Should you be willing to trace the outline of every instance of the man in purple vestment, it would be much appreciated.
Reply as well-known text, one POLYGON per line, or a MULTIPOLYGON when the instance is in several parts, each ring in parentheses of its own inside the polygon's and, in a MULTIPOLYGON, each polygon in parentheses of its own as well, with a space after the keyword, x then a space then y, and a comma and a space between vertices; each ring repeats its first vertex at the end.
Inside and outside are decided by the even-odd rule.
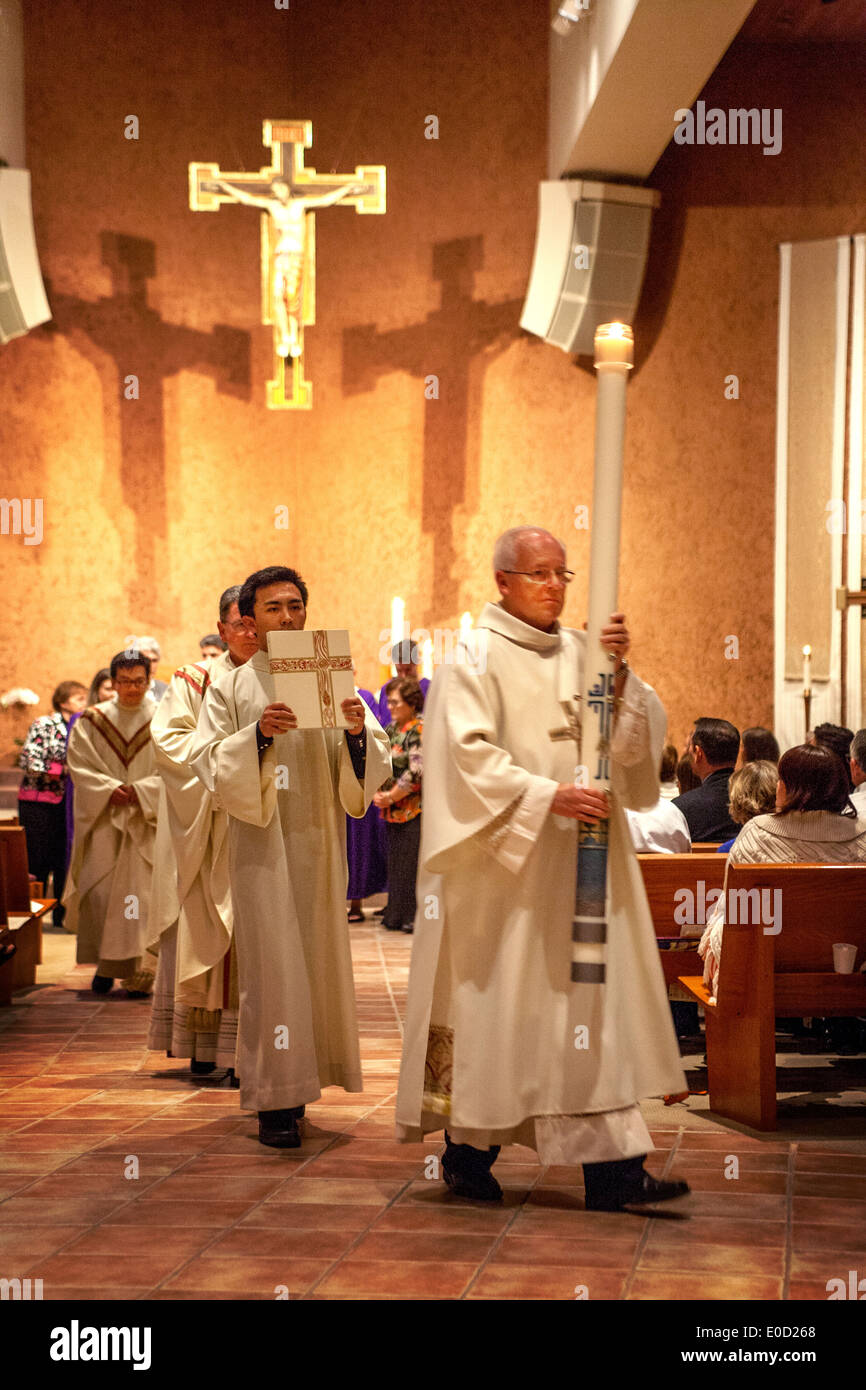
MULTIPOLYGON (((362 900, 366 897, 385 892, 387 887, 387 855, 384 823, 376 806, 371 804, 363 818, 346 817, 347 838, 349 922, 363 921, 362 900)), ((371 691, 359 687, 358 692, 378 720, 378 701, 371 691)))

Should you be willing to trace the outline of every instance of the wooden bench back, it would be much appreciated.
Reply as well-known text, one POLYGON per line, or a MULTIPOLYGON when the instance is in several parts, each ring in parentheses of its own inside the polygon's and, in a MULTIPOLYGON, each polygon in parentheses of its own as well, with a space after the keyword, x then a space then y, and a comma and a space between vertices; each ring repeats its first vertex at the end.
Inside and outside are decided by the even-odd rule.
POLYGON ((25 829, 20 826, 0 826, 0 870, 5 892, 5 906, 7 914, 29 914, 31 900, 25 829))
POLYGON ((637 855, 657 936, 677 936, 684 929, 682 919, 693 924, 695 935, 703 925, 707 914, 706 897, 712 890, 722 888, 727 857, 716 853, 706 854, 686 853, 680 854, 642 853, 637 855), (686 897, 683 890, 691 894, 691 898, 686 897), (689 911, 690 904, 694 906, 694 911, 689 911))
POLYGON ((769 865, 731 865, 728 877, 728 896, 719 979, 719 1010, 722 1017, 756 991, 761 998, 772 999, 771 1012, 783 1015, 859 1012, 866 1006, 866 976, 858 970, 866 958, 866 865, 773 864, 769 865), (834 972, 832 944, 848 942, 858 947, 854 974, 844 975, 834 972), (731 891, 740 893, 758 890, 768 897, 736 898, 736 915, 747 919, 733 923, 731 891))

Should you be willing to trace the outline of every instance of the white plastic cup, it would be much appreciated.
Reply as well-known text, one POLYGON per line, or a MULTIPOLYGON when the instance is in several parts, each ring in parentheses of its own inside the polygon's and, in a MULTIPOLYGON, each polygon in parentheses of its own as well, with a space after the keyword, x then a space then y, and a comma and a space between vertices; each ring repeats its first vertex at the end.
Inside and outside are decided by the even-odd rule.
POLYGON ((857 951, 856 945, 844 943, 835 943, 833 947, 834 969, 835 973, 853 974, 857 951))

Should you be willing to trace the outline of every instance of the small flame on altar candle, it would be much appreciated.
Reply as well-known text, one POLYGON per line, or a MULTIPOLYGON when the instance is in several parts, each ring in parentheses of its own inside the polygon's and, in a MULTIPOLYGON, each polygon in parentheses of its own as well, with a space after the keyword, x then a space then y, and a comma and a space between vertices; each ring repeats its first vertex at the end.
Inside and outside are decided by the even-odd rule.
POLYGON ((633 354, 634 334, 630 326, 620 322, 599 325, 596 330, 594 339, 595 365, 617 364, 633 367, 633 354))

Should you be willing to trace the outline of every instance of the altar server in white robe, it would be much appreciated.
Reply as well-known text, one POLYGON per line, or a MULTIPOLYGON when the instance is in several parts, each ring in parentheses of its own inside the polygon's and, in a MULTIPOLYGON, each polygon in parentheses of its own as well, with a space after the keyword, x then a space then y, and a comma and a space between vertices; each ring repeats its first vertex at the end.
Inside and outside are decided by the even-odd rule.
POLYGON ((587 1207, 612 1210, 681 1195, 689 1189, 683 1182, 657 1182, 642 1165, 653 1144, 637 1103, 641 1098, 686 1091, 649 909, 623 811, 655 805, 665 714, 655 693, 624 663, 630 640, 621 614, 613 614, 601 640, 616 657, 615 693, 620 702, 611 748, 612 797, 575 784, 576 743, 549 736, 566 725, 562 705, 580 693, 585 634, 558 625, 570 576, 562 544, 541 528, 519 527, 502 535, 493 554, 500 604, 488 603, 454 664, 439 668, 425 707, 425 810, 404 1049, 396 1113, 398 1137, 411 1142, 446 1126, 445 1179, 456 1195, 497 1201, 502 1193, 490 1170, 502 1144, 520 1143, 535 1148, 543 1164, 584 1164, 587 1207), (607 945, 591 948, 606 961, 605 983, 571 983, 578 818, 592 822, 611 816, 607 945))
POLYGON ((215 658, 182 666, 175 672, 154 714, 151 729, 162 784, 156 840, 150 924, 151 949, 159 952, 148 1045, 180 1058, 190 1058, 192 1075, 211 1075, 218 1066, 234 1074, 237 1037, 237 1006, 232 1007, 236 977, 231 955, 232 915, 228 865, 227 816, 187 764, 205 691, 212 680, 244 664, 259 648, 254 634, 248 631, 238 612, 239 584, 220 595, 218 628, 228 649, 215 658))
POLYGON ((229 815, 230 869, 238 959, 240 1010, 237 1062, 242 1107, 258 1111, 260 1141, 275 1147, 295 1148, 302 1142, 298 1123, 306 1103, 319 1098, 321 1086, 337 1085, 350 1092, 361 1092, 362 1078, 349 938, 345 908, 347 881, 344 811, 359 819, 390 772, 389 744, 384 732, 358 694, 341 704, 350 730, 299 729, 291 708, 275 700, 267 650, 267 631, 304 628, 308 590, 293 569, 274 565, 249 577, 242 587, 238 608, 256 632, 259 651, 247 664, 218 678, 207 688, 191 764, 229 815))
POLYGON ((110 672, 116 697, 86 709, 70 731, 67 759, 74 790, 75 818, 73 846, 64 900, 67 910, 65 929, 77 934, 77 961, 98 964, 91 988, 98 994, 108 993, 117 977, 133 995, 147 994, 153 983, 156 961, 146 950, 159 783, 149 725, 156 706, 147 692, 150 679, 149 661, 140 652, 129 648, 112 658, 110 672))

